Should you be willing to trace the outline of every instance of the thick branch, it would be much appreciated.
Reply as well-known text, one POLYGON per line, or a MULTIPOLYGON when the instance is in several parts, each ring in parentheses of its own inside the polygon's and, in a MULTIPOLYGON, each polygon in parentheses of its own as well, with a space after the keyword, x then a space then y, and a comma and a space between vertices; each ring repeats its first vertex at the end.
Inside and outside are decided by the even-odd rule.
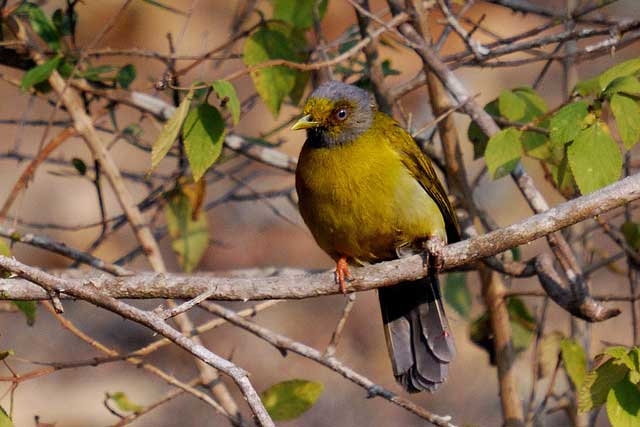
MULTIPOLYGON (((117 277, 89 275, 83 280, 67 281, 70 286, 81 288, 89 283, 114 298, 178 298, 189 299, 213 289, 211 299, 226 300, 297 299, 333 294, 340 292, 333 282, 332 273, 322 273, 260 278, 236 278, 214 277, 210 275, 183 275, 143 273, 128 277, 117 277)), ((446 246, 441 253, 445 270, 453 269, 532 241, 571 225, 608 211, 640 198, 640 174, 635 174, 611 185, 585 196, 561 204, 544 213, 533 216, 513 225, 470 239, 446 246)), ((402 259, 385 262, 354 270, 355 279, 346 286, 349 291, 364 291, 426 276, 427 269, 420 254, 402 259)), ((45 292, 23 280, 15 279, 2 279, 0 283, 0 293, 3 299, 49 299, 45 292)))

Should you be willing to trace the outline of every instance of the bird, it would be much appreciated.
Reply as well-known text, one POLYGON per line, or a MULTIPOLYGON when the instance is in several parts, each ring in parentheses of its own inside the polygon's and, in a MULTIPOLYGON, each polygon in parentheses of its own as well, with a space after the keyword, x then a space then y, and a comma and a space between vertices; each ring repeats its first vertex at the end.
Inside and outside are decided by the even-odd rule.
MULTIPOLYGON (((342 292, 346 292, 346 281, 352 279, 349 266, 362 266, 424 252, 429 242, 452 243, 460 239, 455 211, 429 159, 408 132, 390 116, 378 110, 371 94, 362 88, 335 80, 330 80, 316 87, 305 103, 302 117, 292 126, 291 130, 306 130, 307 138, 301 150, 296 168, 295 181, 300 214, 317 243, 336 263, 335 278, 342 292)), ((442 302, 437 273, 431 273, 426 278, 378 289, 384 332, 394 375, 398 383, 408 392, 435 391, 445 380, 456 350, 442 302)))

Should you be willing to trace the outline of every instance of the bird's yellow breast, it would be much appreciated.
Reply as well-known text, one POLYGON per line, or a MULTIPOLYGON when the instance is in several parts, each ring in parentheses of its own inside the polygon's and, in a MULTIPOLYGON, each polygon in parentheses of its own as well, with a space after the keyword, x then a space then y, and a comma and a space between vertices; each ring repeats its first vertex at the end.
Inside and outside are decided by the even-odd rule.
POLYGON ((372 262, 396 257, 396 249, 434 235, 446 241, 444 220, 437 205, 402 162, 401 154, 393 145, 391 132, 404 131, 396 126, 388 127, 391 120, 378 113, 370 129, 351 142, 330 147, 317 147, 307 142, 301 152, 296 173, 296 185, 301 215, 321 248, 336 259, 343 255, 360 262, 372 262))

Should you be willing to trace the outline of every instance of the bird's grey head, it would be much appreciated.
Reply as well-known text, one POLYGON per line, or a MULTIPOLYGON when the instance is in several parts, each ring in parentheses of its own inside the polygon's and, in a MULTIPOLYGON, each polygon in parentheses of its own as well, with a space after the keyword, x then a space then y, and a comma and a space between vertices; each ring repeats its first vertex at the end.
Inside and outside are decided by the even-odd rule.
POLYGON ((375 110, 375 104, 370 93, 358 87, 337 81, 328 81, 317 87, 311 94, 304 107, 304 116, 291 129, 306 129, 309 141, 315 144, 328 147, 347 143, 357 138, 371 126, 375 110))

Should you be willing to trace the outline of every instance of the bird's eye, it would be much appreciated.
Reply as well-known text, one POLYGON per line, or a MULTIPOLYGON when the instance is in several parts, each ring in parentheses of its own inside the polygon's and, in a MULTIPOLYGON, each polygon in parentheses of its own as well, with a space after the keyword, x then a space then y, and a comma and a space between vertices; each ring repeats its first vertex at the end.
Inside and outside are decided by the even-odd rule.
POLYGON ((347 109, 343 108, 339 109, 338 109, 335 114, 336 118, 340 120, 344 120, 347 118, 348 114, 348 113, 347 109))

